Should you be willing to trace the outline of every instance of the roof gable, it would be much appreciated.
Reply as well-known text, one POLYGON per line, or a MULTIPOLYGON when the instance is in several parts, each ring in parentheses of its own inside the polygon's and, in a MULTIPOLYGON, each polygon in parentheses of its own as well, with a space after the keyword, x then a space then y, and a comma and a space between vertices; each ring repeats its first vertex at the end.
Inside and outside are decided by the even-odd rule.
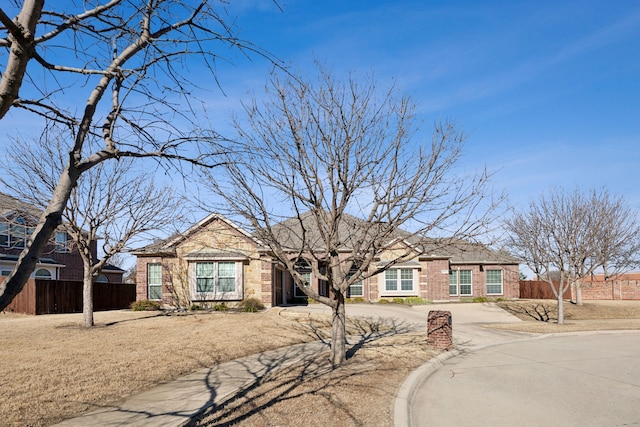
POLYGON ((158 255, 160 254, 175 255, 176 248, 193 237, 198 233, 204 230, 213 223, 217 221, 221 223, 224 227, 229 229, 238 235, 246 239, 257 246, 261 245, 260 241, 248 232, 227 218, 217 213, 212 213, 183 232, 175 234, 166 239, 156 241, 151 244, 133 251, 137 255, 158 255))

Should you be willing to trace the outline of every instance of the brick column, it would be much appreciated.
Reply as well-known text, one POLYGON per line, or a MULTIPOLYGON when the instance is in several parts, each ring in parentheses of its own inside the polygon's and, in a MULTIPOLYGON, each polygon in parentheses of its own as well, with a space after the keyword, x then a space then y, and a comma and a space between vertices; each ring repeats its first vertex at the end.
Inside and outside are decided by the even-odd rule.
POLYGON ((443 311, 437 310, 435 311, 429 311, 428 315, 427 338, 427 344, 435 349, 444 350, 448 350, 453 347, 452 334, 452 320, 450 311, 443 311))

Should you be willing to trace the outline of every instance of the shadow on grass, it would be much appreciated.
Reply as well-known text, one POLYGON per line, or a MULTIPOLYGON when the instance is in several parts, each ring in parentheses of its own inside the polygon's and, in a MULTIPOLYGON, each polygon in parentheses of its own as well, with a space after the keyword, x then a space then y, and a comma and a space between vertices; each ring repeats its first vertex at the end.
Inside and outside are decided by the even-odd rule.
MULTIPOLYGON (((557 320, 557 305, 549 302, 539 302, 523 301, 521 302, 503 302, 498 304, 499 307, 521 319, 522 320, 533 320, 543 322, 548 322, 557 320)), ((569 318, 570 316, 565 315, 565 318, 569 318)))
POLYGON ((347 343, 347 353, 349 369, 333 368, 328 358, 330 326, 326 321, 309 319, 292 327, 317 340, 304 346, 320 346, 309 353, 310 347, 302 351, 295 350, 298 346, 291 347, 291 352, 273 357, 270 351, 261 355, 257 359, 259 370, 254 366, 246 366, 246 372, 252 372, 253 376, 240 391, 220 400, 218 391, 219 385, 214 381, 210 381, 207 386, 212 397, 203 408, 202 413, 191 421, 187 426, 221 426, 234 425, 255 415, 281 402, 299 398, 325 399, 335 411, 340 411, 342 423, 361 425, 362 423, 348 406, 336 399, 328 390, 335 386, 340 386, 355 376, 364 375, 376 368, 365 358, 358 360, 355 356, 364 347, 381 349, 392 344, 383 344, 377 345, 377 341, 389 336, 416 331, 413 326, 400 321, 378 318, 349 318, 347 328, 349 336, 347 343))

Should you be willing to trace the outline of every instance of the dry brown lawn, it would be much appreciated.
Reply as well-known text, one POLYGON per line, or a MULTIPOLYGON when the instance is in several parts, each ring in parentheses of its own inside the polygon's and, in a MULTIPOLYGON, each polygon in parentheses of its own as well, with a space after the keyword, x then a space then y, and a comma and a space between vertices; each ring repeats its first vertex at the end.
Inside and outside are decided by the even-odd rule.
POLYGON ((520 318, 524 322, 516 324, 502 324, 490 325, 491 328, 504 329, 524 332, 543 333, 575 332, 601 330, 631 330, 640 329, 640 301, 587 301, 581 306, 565 301, 564 306, 564 325, 557 324, 557 302, 553 300, 517 300, 511 301, 497 302, 498 306, 520 318))
MULTIPOLYGON (((323 316, 282 316, 278 308, 256 313, 192 313, 184 315, 160 315, 155 312, 140 312, 122 311, 96 313, 96 327, 88 330, 80 327, 81 314, 30 316, 0 313, 0 417, 2 425, 47 425, 120 400, 154 385, 203 368, 251 354, 296 343, 311 341, 327 336, 329 323, 323 316)), ((319 381, 347 384, 347 378, 342 382, 339 378, 344 375, 351 381, 365 381, 368 372, 370 376, 379 362, 370 358, 371 351, 381 356, 401 348, 392 346, 393 339, 401 339, 402 348, 417 354, 389 369, 388 378, 382 379, 378 403, 389 425, 395 389, 410 370, 429 359, 432 353, 426 350, 425 338, 408 339, 399 325, 383 325, 376 321, 354 321, 349 324, 350 334, 368 336, 373 331, 379 331, 388 336, 383 340, 368 339, 345 368, 319 377, 319 381), (354 369, 360 373, 349 376, 345 374, 354 369)), ((318 363, 322 365, 327 355, 319 355, 318 363)))
POLYGON ((219 408, 212 408, 191 423, 190 427, 239 425, 255 427, 286 426, 389 426, 393 426, 393 407, 397 390, 410 373, 437 353, 427 348, 425 333, 416 332, 405 334, 388 336, 365 344, 345 365, 332 371, 326 354, 319 354, 315 360, 305 362, 266 376, 244 394, 219 408))
MULTIPOLYGON (((192 313, 184 315, 162 315, 152 312, 117 311, 96 313, 97 327, 88 330, 81 328, 81 315, 26 316, 0 313, 0 425, 47 425, 123 399, 157 384, 205 367, 262 351, 327 336, 329 323, 327 318, 318 315, 284 316, 280 309, 275 308, 258 313, 192 313)), ((387 426, 393 424, 393 407, 395 393, 408 374, 435 354, 427 348, 425 333, 406 332, 402 325, 385 324, 380 321, 352 319, 349 324, 349 334, 369 337, 358 346, 346 365, 334 370, 327 364, 327 354, 319 354, 316 359, 270 374, 239 396, 223 406, 210 410, 192 422, 193 426, 236 425, 243 426, 304 425, 313 426, 334 425, 339 418, 341 426, 387 426), (381 338, 370 337, 372 331, 382 332, 381 338)), ((592 329, 640 329, 640 302, 587 302, 582 308, 566 303, 567 325, 532 320, 505 326, 510 329, 545 333, 592 329)), ((514 301, 499 305, 527 320, 522 307, 553 310, 554 301, 514 301)))

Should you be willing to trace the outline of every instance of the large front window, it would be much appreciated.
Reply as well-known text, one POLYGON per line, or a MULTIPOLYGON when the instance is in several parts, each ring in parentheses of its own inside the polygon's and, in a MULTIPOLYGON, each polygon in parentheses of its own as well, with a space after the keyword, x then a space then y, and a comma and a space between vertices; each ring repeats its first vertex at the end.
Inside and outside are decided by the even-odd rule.
POLYGON ((503 289, 502 270, 486 270, 486 293, 489 295, 499 295, 503 293, 503 289))
POLYGON ((205 262, 195 262, 195 292, 197 297, 203 299, 214 299, 235 298, 239 297, 239 284, 237 267, 237 263, 233 261, 209 261, 205 262))
POLYGON ((147 264, 147 275, 148 295, 148 299, 153 300, 160 300, 162 297, 162 273, 161 264, 157 263, 152 264, 147 264))
POLYGON ((390 269, 385 271, 385 291, 390 292, 402 293, 413 292, 414 290, 414 269, 399 268, 401 269, 390 269))
POLYGON ((451 296, 456 296, 461 295, 465 296, 472 295, 472 270, 450 270, 449 277, 449 292, 451 296))

